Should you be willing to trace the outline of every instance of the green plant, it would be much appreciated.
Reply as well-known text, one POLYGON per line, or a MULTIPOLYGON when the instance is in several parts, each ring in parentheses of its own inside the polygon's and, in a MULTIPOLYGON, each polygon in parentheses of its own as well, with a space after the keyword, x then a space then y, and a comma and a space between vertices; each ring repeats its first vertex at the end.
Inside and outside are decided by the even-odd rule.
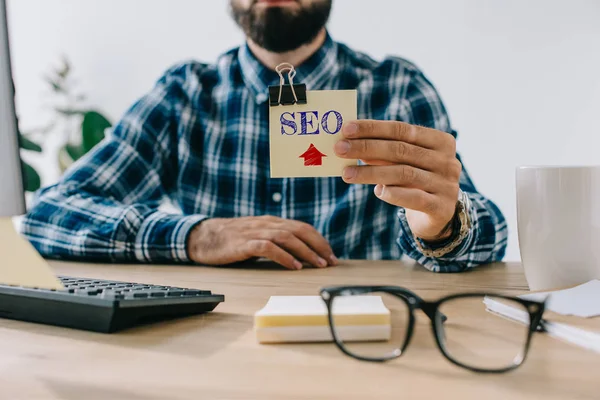
MULTIPOLYGON (((26 191, 30 192, 34 192, 41 188, 41 180, 40 176, 36 170, 31 165, 24 161, 22 161, 22 165, 24 178, 24 186, 26 191)), ((38 144, 26 137, 23 133, 19 132, 19 145, 22 150, 31 151, 41 153, 43 148, 38 144)))
POLYGON ((106 130, 113 125, 99 110, 82 106, 85 96, 76 92, 71 76, 72 70, 70 62, 63 56, 62 65, 45 78, 53 92, 58 98, 59 102, 53 107, 59 119, 63 119, 62 124, 65 130, 63 144, 59 151, 58 158, 59 167, 62 173, 74 162, 81 158, 104 139, 106 130))
MULTIPOLYGON (((57 162, 61 173, 64 173, 69 166, 82 157, 104 139, 106 130, 112 126, 111 122, 98 110, 84 105, 85 96, 77 91, 73 77, 71 64, 67 58, 63 57, 59 66, 55 68, 44 78, 50 89, 50 102, 51 118, 48 124, 34 131, 20 135, 21 148, 28 151, 41 152, 43 147, 35 142, 33 136, 43 141, 46 134, 58 134, 62 136, 57 162)), ((34 191, 40 188, 41 184, 40 176, 32 166, 24 162, 23 166, 27 191, 34 191)))
POLYGON ((112 126, 109 120, 96 110, 61 110, 65 115, 76 116, 81 116, 81 121, 80 128, 81 140, 77 142, 67 141, 59 151, 58 157, 59 167, 63 173, 69 166, 87 153, 104 139, 106 129, 112 126))

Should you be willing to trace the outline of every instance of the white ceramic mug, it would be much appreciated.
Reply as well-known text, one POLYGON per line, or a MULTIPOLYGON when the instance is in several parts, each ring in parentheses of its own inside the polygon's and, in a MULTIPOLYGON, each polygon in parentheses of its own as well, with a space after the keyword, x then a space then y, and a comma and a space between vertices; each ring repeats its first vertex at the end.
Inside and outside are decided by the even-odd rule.
POLYGON ((517 214, 520 251, 526 277, 530 290, 546 290, 576 285, 594 279, 600 279, 600 166, 580 167, 564 167, 528 166, 518 168, 516 172, 517 214))

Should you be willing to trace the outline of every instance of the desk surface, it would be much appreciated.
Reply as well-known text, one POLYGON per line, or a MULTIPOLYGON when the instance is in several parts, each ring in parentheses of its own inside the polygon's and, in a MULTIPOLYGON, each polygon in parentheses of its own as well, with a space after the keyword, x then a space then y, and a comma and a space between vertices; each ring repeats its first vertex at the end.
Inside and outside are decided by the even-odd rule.
POLYGON ((107 335, 0 319, 0 399, 201 399, 362 399, 366 398, 389 399, 407 398, 414 399, 482 398, 487 399, 600 399, 600 356, 540 334, 535 335, 528 361, 516 371, 498 375, 478 375, 451 365, 439 352, 424 317, 417 326, 410 348, 401 358, 388 363, 364 363, 345 356, 332 344, 258 345, 253 334, 253 314, 264 305, 270 295, 314 295, 321 286, 343 284, 395 284, 404 286, 429 299, 455 291, 484 289, 516 294, 528 288, 519 264, 498 264, 461 274, 433 274, 414 264, 402 262, 343 261, 337 268, 287 271, 267 267, 260 269, 124 265, 97 265, 51 263, 58 274, 144 282, 210 289, 226 295, 226 300, 213 313, 107 335))

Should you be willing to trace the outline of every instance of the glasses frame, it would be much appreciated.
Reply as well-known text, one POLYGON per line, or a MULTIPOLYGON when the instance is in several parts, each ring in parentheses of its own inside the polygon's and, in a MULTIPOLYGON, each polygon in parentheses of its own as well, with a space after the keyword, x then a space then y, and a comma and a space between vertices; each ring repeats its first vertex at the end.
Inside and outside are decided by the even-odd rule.
POLYGON ((327 306, 329 327, 337 347, 345 354, 358 360, 374 362, 383 362, 398 358, 403 355, 409 345, 414 332, 415 320, 415 311, 422 310, 431 321, 431 325, 437 346, 446 359, 458 366, 474 372, 483 373, 503 373, 517 368, 524 363, 527 357, 534 332, 545 332, 544 323, 542 318, 545 308, 545 302, 538 302, 490 292, 470 292, 453 294, 439 298, 435 301, 426 301, 408 289, 397 286, 372 286, 356 285, 354 286, 334 286, 322 288, 319 294, 327 306), (486 296, 513 301, 522 305, 528 313, 530 322, 523 355, 518 362, 503 368, 491 369, 483 369, 462 363, 449 354, 442 337, 443 325, 447 318, 438 310, 445 302, 459 298, 482 297, 486 296), (389 294, 405 302, 409 310, 409 320, 405 339, 399 353, 379 358, 366 357, 354 354, 346 349, 341 339, 337 336, 334 326, 332 308, 333 301, 336 297, 368 294, 377 292, 389 294))

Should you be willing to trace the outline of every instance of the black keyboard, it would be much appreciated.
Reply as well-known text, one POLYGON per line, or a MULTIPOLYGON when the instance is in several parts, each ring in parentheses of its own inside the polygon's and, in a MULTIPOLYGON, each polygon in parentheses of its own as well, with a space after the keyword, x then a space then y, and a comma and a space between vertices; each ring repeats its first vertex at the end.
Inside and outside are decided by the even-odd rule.
POLYGON ((0 284, 0 318, 5 318, 59 326, 105 333, 111 333, 135 326, 185 316, 210 312, 220 303, 224 301, 224 296, 207 290, 116 281, 60 276, 65 290, 52 290, 4 285, 0 284))

